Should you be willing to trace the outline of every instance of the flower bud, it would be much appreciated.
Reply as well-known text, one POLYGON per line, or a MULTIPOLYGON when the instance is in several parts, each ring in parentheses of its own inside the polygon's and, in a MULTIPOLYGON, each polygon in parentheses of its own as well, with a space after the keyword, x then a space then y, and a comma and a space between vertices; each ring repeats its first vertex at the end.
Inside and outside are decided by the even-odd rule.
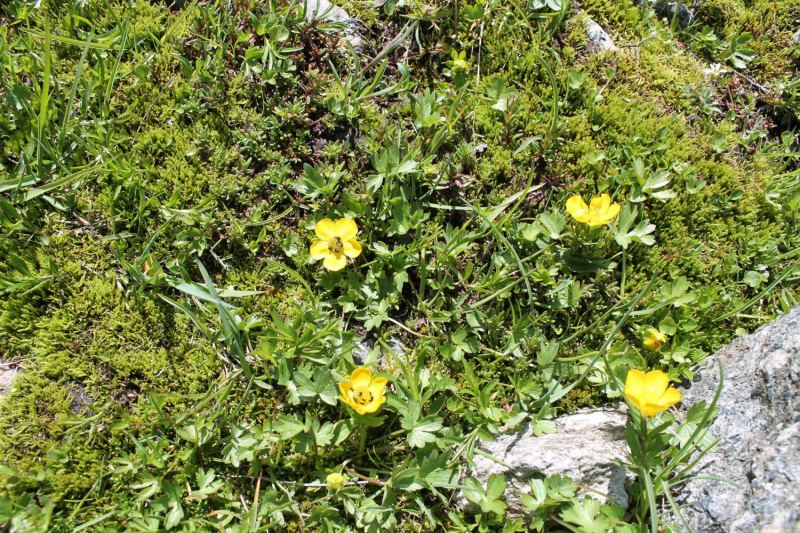
POLYGON ((462 59, 457 59, 453 61, 453 66, 452 68, 454 72, 459 73, 466 73, 469 69, 469 65, 466 60, 462 59))
POLYGON ((326 477, 327 488, 330 490, 338 490, 344 484, 344 479, 342 475, 338 473, 331 473, 326 477))
POLYGON ((643 339, 643 344, 646 349, 656 351, 661 349, 663 344, 667 342, 667 336, 654 328, 649 328, 644 332, 643 339))

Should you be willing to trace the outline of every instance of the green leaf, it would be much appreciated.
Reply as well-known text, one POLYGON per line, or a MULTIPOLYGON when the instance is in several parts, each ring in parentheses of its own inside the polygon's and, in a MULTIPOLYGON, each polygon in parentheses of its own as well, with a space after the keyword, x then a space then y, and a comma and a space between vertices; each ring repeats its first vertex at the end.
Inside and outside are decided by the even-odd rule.
POLYGON ((560 514, 561 518, 567 522, 578 525, 580 531, 584 533, 605 533, 607 526, 603 519, 596 521, 595 518, 600 511, 601 503, 587 496, 581 504, 576 499, 565 509, 560 514))
POLYGON ((496 500, 502 497, 507 486, 504 474, 492 474, 489 478, 487 485, 487 489, 486 493, 487 499, 496 500))
POLYGON ((635 228, 631 229, 638 215, 638 209, 629 204, 622 207, 618 221, 619 225, 619 230, 614 230, 615 234, 615 240, 623 249, 627 249, 631 242, 640 242, 648 246, 654 245, 655 239, 651 234, 655 231, 656 226, 649 223, 649 219, 645 218, 637 224, 635 228))
POLYGON ((288 440, 303 432, 305 430, 305 426, 303 423, 292 417, 287 415, 279 415, 277 419, 273 424, 273 429, 279 433, 282 440, 288 440))
POLYGON ((566 219, 560 212, 555 211, 551 212, 544 212, 539 216, 538 221, 542 227, 552 240, 558 240, 561 236, 561 232, 566 228, 566 219))
POLYGON ((425 444, 436 441, 436 436, 434 433, 442 428, 442 423, 440 417, 431 417, 430 416, 422 419, 415 424, 407 436, 407 439, 410 446, 417 448, 421 448, 425 446, 425 444))
POLYGON ((670 315, 668 315, 658 323, 658 330, 663 333, 669 335, 674 335, 677 331, 677 325, 674 320, 670 315))

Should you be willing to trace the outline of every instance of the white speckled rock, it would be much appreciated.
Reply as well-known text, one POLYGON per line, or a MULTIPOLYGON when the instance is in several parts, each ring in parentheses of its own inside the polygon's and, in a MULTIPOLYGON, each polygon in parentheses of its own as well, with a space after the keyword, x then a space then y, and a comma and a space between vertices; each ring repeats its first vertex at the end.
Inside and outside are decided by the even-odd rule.
MULTIPOLYGON (((513 518, 527 515, 520 499, 523 494, 530 493, 529 480, 535 477, 550 476, 557 473, 572 478, 573 482, 585 485, 610 496, 613 500, 624 507, 629 503, 626 488, 631 480, 624 467, 617 465, 613 461, 624 461, 627 447, 624 440, 624 433, 627 416, 624 406, 620 409, 605 409, 583 410, 555 420, 559 432, 536 437, 530 430, 498 436, 494 442, 481 444, 481 448, 510 466, 505 466, 479 455, 474 456, 476 468, 469 474, 485 484, 491 474, 504 473, 508 485, 505 494, 509 517, 513 518)), ((596 493, 592 493, 593 497, 601 499, 596 493)))
POLYGON ((608 33, 596 22, 590 18, 585 18, 585 24, 587 39, 587 49, 591 52, 607 51, 612 50, 617 50, 617 47, 608 33))
POLYGON ((682 405, 687 406, 704 399, 710 402, 718 385, 717 359, 724 364, 724 387, 717 405, 720 411, 711 428, 712 435, 721 439, 716 450, 703 458, 692 474, 724 477, 740 486, 708 480, 698 480, 688 483, 678 497, 680 504, 691 504, 683 513, 695 531, 711 532, 720 531, 730 532, 791 533, 800 532, 800 368, 800 305, 750 335, 740 337, 714 355, 697 374, 698 378, 684 394, 682 405))

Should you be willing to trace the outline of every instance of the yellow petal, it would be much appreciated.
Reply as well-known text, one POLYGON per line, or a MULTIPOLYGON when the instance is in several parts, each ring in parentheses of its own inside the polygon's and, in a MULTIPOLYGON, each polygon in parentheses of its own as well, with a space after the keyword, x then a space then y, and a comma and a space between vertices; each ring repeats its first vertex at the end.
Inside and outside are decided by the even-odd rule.
POLYGON ((657 401, 665 392, 669 384, 669 379, 667 374, 659 370, 649 371, 645 376, 645 381, 643 393, 646 398, 648 403, 657 401))
POLYGON ((662 346, 658 339, 653 337, 648 337, 644 339, 643 344, 646 349, 655 351, 660 350, 662 346))
POLYGON ((659 331, 653 328, 649 328, 649 329, 645 331, 643 338, 643 343, 644 347, 650 350, 657 350, 661 349, 663 343, 666 342, 666 336, 659 331))
POLYGON ((355 238, 358 232, 358 228, 355 222, 349 218, 343 218, 336 221, 335 226, 335 236, 337 236, 343 241, 348 241, 355 238))
POLYGON ((659 405, 661 406, 661 410, 665 410, 677 403, 681 400, 682 394, 676 389, 672 387, 669 387, 662 396, 659 400, 659 405))
POLYGON ((604 194, 599 197, 593 198, 590 203, 590 209, 595 210, 602 213, 603 211, 607 209, 610 204, 610 198, 608 194, 604 194))
POLYGON ((325 259, 323 263, 324 267, 330 271, 337 271, 343 269, 347 264, 347 258, 343 254, 339 253, 340 254, 331 253, 325 257, 325 259))
POLYGON ((382 404, 386 402, 386 397, 382 396, 381 397, 373 399, 373 401, 367 404, 362 407, 363 411, 361 414, 366 413, 374 413, 379 409, 382 404))
POLYGON ((591 213, 586 216, 586 220, 583 220, 591 227, 595 227, 604 225, 608 223, 608 221, 604 220, 598 213, 594 212, 589 212, 591 213))
POLYGON ((375 378, 369 385, 369 390, 372 395, 373 399, 375 399, 383 395, 386 386, 388 382, 388 380, 384 378, 375 378))
POLYGON ((651 418, 655 416, 659 413, 661 409, 657 406, 650 403, 646 403, 640 406, 637 406, 642 416, 646 418, 651 418))
POLYGON ((605 213, 605 217, 609 222, 615 218, 619 213, 621 208, 620 204, 614 204, 610 205, 607 209, 607 212, 605 213))
POLYGON ((641 411, 642 403, 642 396, 645 385, 645 374, 637 369, 631 369, 627 374, 624 392, 625 395, 634 406, 641 411))
POLYGON ((311 245, 310 250, 310 254, 312 258, 316 260, 320 260, 326 258, 331 253, 329 249, 327 241, 317 241, 311 245))
POLYGON ((618 204, 611 204, 606 210, 603 214, 603 219, 606 225, 613 220, 619 213, 620 208, 618 204))
POLYGON ((330 219, 326 218, 317 222, 315 229, 315 233, 320 240, 327 241, 332 241, 335 236, 335 231, 336 227, 334 222, 330 219))
POLYGON ((372 375, 371 370, 365 367, 360 367, 355 369, 350 377, 350 381, 353 388, 357 388, 361 386, 369 388, 370 383, 372 375))
POLYGON ((362 248, 359 242, 354 239, 350 239, 352 240, 345 241, 343 245, 343 252, 345 256, 352 258, 356 258, 361 254, 362 248))
POLYGON ((566 209, 568 213, 577 219, 578 217, 582 217, 588 209, 588 207, 580 195, 575 195, 568 199, 566 203, 566 209))
POLYGON ((339 385, 339 389, 342 396, 348 400, 346 400, 349 404, 350 397, 350 393, 352 389, 352 384, 349 382, 340 382, 339 385))

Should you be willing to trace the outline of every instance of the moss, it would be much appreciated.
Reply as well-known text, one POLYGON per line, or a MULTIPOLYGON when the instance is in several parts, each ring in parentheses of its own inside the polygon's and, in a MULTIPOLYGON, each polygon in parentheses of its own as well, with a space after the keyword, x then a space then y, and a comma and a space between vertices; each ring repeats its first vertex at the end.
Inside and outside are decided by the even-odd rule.
MULTIPOLYGON (((85 140, 60 163, 79 167, 94 160, 88 141, 102 137, 106 152, 122 156, 106 169, 53 192, 52 199, 13 200, 36 224, 36 236, 23 231, 0 240, 0 256, 12 251, 26 260, 35 276, 51 276, 36 290, 11 292, 0 303, 4 355, 28 360, 11 397, 0 407, 1 458, 23 474, 3 490, 12 494, 49 494, 61 502, 61 528, 73 530, 70 515, 113 456, 136 452, 135 438, 159 458, 138 459, 142 471, 194 488, 198 466, 217 470, 225 485, 213 499, 186 498, 186 516, 210 516, 212 504, 235 510, 240 497, 254 501, 248 462, 235 467, 225 458, 234 445, 233 424, 252 430, 282 414, 334 423, 340 415, 337 406, 287 401, 292 370, 302 360, 279 357, 289 342, 278 341, 273 361, 258 360, 255 381, 235 377, 228 397, 198 407, 188 416, 213 420, 212 437, 196 450, 160 416, 186 412, 207 392, 222 387, 224 341, 212 315, 204 315, 218 335, 212 344, 184 314, 158 297, 181 298, 177 290, 140 284, 121 266, 146 250, 175 277, 199 281, 198 256, 218 287, 264 291, 255 297, 230 299, 246 340, 272 342, 271 311, 300 320, 303 350, 333 356, 327 368, 339 373, 347 343, 314 340, 311 323, 363 331, 364 318, 380 313, 384 293, 392 318, 406 325, 405 345, 429 351, 426 368, 437 391, 431 402, 464 397, 459 409, 437 411, 451 426, 439 436, 458 437, 469 424, 461 364, 436 355, 454 327, 473 330, 481 346, 467 356, 480 383, 501 380, 489 402, 500 420, 519 398, 508 382, 512 374, 540 377, 531 362, 542 339, 564 340, 563 347, 593 350, 603 343, 613 325, 602 321, 585 329, 612 302, 623 302, 658 272, 664 281, 686 276, 694 292, 713 295, 712 311, 691 307, 662 310, 697 321, 695 352, 679 373, 733 335, 734 326, 754 327, 756 321, 712 323, 715 309, 729 310, 760 291, 742 280, 742 271, 756 270, 773 276, 785 266, 779 255, 797 247, 786 234, 790 215, 766 202, 763 188, 779 166, 754 152, 772 150, 766 144, 746 146, 738 117, 722 119, 719 89, 702 75, 703 62, 666 34, 651 14, 630 2, 584 1, 587 14, 573 17, 554 39, 538 43, 538 18, 524 19, 498 2, 480 25, 452 27, 450 14, 426 23, 391 56, 385 84, 399 79, 393 63, 406 61, 414 77, 400 98, 430 88, 448 117, 434 126, 450 133, 437 154, 428 154, 410 104, 391 96, 362 100, 356 117, 335 116, 327 108, 327 97, 338 92, 327 59, 342 73, 349 72, 348 57, 331 51, 334 32, 321 26, 290 32, 292 68, 274 79, 242 70, 245 49, 265 45, 249 24, 249 13, 266 7, 242 0, 222 12, 215 3, 199 2, 168 43, 159 39, 175 20, 160 2, 91 2, 81 11, 101 33, 114 27, 117 18, 131 15, 130 42, 109 102, 101 97, 115 53, 90 53, 83 79, 103 86, 85 101, 88 115, 75 118, 71 138, 85 140), (547 211, 562 211, 566 196, 607 192, 627 203, 632 188, 660 169, 669 173, 675 196, 665 202, 649 197, 634 205, 657 227, 652 248, 638 243, 627 249, 627 281, 622 288, 619 246, 605 227, 590 235, 569 224, 551 250, 538 250, 521 229, 547 211), (428 220, 402 236, 387 234, 390 221, 372 214, 395 200, 364 192, 375 171, 370 157, 394 140, 422 166, 421 176, 402 176, 404 201, 423 204, 428 220), (340 279, 308 264, 309 220, 354 209, 363 216, 364 254, 340 279), (507 245, 488 232, 461 245, 458 227, 476 235, 486 230, 464 205, 497 206, 520 191, 530 175, 541 188, 519 202, 500 230, 529 266, 553 270, 554 284, 532 283, 530 308, 523 283, 502 295, 498 288, 517 275, 507 245), (455 109, 456 91, 442 74, 451 49, 467 50, 471 64, 481 60, 481 78, 468 86, 455 109), (305 163, 344 172, 336 193, 313 199, 294 190, 305 163), (589 55, 585 49, 584 16, 592 16, 622 44, 650 40, 615 53, 589 55), (496 76, 518 92, 510 114, 498 111, 486 95, 496 76), (583 260, 606 261, 607 268, 587 273, 583 260), (314 310, 299 275, 319 295, 314 310), (562 281, 579 291, 559 301, 562 281), (342 150, 321 150, 318 145, 336 142, 342 150), (526 149, 515 152, 527 138, 540 138, 526 149), (554 70, 556 95, 543 59, 554 70), (550 130, 556 97, 557 128, 550 130), (706 187, 686 187, 703 179, 706 187)), ((727 33, 735 25, 757 28, 766 39, 784 38, 789 4, 779 1, 771 19, 765 1, 743 11, 739 2, 717 0, 701 5, 700 15, 727 33)), ((114 508, 120 523, 152 506, 130 494, 137 474, 110 477, 76 516, 80 524, 114 508)), ((283 457, 273 472, 281 479, 311 479, 320 467, 354 456, 354 442, 324 448, 318 455, 297 452, 296 440, 269 456, 283 457)), ((374 57, 405 23, 402 8, 389 19, 365 5, 353 7, 366 20, 364 56, 374 57)), ((31 137, 32 117, 13 111, 0 121, 8 172, 31 137)), ((398 416, 386 416, 384 441, 377 427, 369 430, 381 445, 399 445, 377 461, 381 476, 408 458, 398 416)), ((54 43, 58 91, 69 89, 82 47, 54 43)), ((79 39, 66 4, 45 0, 31 23, 41 26, 46 9, 58 31, 79 39)), ((557 408, 565 412, 602 403, 602 388, 584 382, 563 398, 557 408)), ((764 61, 778 54, 775 66, 759 66, 766 77, 786 65, 792 55, 764 44, 764 61)), ((14 51, 14 60, 40 72, 35 56, 14 51)), ((760 301, 764 316, 779 312, 775 296, 760 301)), ((389 339, 393 328, 386 320, 374 335, 389 339)), ((649 354, 641 362, 659 366, 661 354, 649 354)), ((756 112, 756 96, 748 94, 747 113, 756 112)), ((626 340, 638 344, 635 323, 626 340)), ((31 83, 20 70, 13 83, 31 83)), ((51 110, 57 130, 60 108, 51 110)), ((312 500, 298 492, 299 506, 312 500)))
POLYGON ((795 0, 756 0, 752 2, 741 0, 704 0, 698 3, 696 16, 699 23, 713 27, 719 38, 724 39, 735 32, 750 32, 754 38, 747 45, 754 50, 756 56, 749 68, 758 80, 767 83, 800 68, 800 50, 792 40, 793 34, 797 29, 797 21, 800 16, 800 6, 795 0))
POLYGON ((746 15, 746 10, 745 3, 741 0, 706 0, 698 2, 695 16, 706 24, 717 30, 724 31, 729 24, 735 24, 739 21, 743 20, 746 15))

